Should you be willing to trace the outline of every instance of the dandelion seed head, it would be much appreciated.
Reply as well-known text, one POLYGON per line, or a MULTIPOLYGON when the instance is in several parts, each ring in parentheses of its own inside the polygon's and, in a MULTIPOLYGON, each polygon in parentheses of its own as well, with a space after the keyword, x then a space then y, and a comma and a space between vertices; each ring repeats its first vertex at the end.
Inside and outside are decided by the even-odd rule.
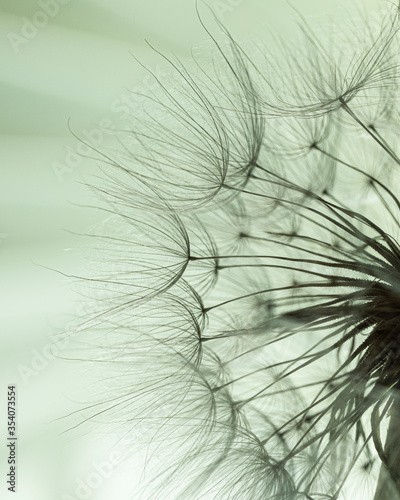
POLYGON ((174 84, 159 80, 159 88, 148 93, 147 106, 132 118, 132 128, 119 133, 120 151, 113 160, 104 154, 105 185, 96 189, 110 218, 97 237, 103 255, 98 272, 87 284, 98 293, 99 309, 94 315, 98 335, 95 346, 102 354, 97 359, 112 366, 115 382, 92 413, 131 429, 148 422, 145 438, 149 463, 160 469, 151 476, 149 498, 204 498, 249 500, 346 499, 355 484, 370 497, 383 476, 397 496, 400 491, 399 460, 389 440, 395 429, 400 381, 400 340, 398 329, 400 314, 400 207, 397 184, 400 161, 392 125, 397 123, 396 110, 389 109, 397 90, 398 9, 394 6, 382 21, 363 24, 361 31, 327 34, 317 32, 302 18, 302 42, 293 47, 282 41, 278 58, 269 50, 252 56, 220 23, 224 44, 207 29, 214 47, 207 65, 196 55, 188 65, 167 56, 174 84), (381 429, 389 437, 383 445, 381 429))

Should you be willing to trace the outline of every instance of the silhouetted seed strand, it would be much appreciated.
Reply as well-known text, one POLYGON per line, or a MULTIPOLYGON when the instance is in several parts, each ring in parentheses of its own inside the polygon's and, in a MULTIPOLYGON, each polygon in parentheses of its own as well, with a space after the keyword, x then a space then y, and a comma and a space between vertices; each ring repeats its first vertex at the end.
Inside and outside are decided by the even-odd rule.
POLYGON ((400 445, 400 402, 397 394, 393 399, 392 405, 389 411, 390 418, 384 450, 381 450, 382 458, 382 463, 375 495, 374 500, 400 500, 400 445))

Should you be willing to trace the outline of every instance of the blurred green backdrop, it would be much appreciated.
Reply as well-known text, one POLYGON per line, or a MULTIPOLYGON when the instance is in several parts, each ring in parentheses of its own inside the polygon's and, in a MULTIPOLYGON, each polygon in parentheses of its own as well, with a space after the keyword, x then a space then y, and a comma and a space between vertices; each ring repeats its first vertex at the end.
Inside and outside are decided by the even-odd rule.
MULTIPOLYGON (((13 498, 6 488, 6 384, 15 383, 18 388, 18 499, 23 500, 75 500, 83 498, 101 500, 138 498, 134 491, 140 474, 132 461, 123 463, 109 472, 105 463, 110 464, 113 440, 91 425, 82 429, 64 433, 72 421, 61 418, 80 406, 85 389, 85 368, 78 363, 66 363, 58 358, 59 350, 52 343, 57 332, 61 332, 76 314, 79 305, 70 280, 44 266, 77 276, 86 266, 79 253, 80 238, 66 231, 85 232, 95 220, 95 216, 77 205, 87 202, 88 194, 78 182, 94 169, 93 161, 82 156, 82 147, 69 129, 80 138, 91 140, 101 148, 106 146, 105 127, 109 124, 119 125, 126 88, 139 88, 147 84, 148 74, 134 59, 132 54, 155 72, 162 71, 163 60, 145 44, 145 38, 166 54, 173 53, 184 59, 189 57, 191 47, 205 39, 206 35, 197 17, 194 0, 42 0, 0 0, 1 103, 0 124, 1 217, 0 221, 1 371, 2 433, 0 498, 13 498)), ((222 21, 237 37, 247 39, 264 34, 271 29, 284 37, 291 32, 297 19, 294 11, 286 3, 273 0, 208 0, 208 4, 222 21)), ((297 0, 294 5, 306 16, 320 16, 326 23, 338 8, 338 0, 297 0)), ((210 12, 201 3, 199 7, 206 22, 215 27, 210 12)), ((363 0, 364 10, 386 4, 378 0, 363 0)))

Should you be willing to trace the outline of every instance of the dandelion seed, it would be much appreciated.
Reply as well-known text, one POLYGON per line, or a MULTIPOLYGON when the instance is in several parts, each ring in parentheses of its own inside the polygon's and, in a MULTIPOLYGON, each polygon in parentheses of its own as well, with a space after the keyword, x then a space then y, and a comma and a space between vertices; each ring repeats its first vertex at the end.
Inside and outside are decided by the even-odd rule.
POLYGON ((400 434, 400 243, 399 154, 395 105, 398 81, 398 7, 393 5, 376 32, 376 25, 368 25, 361 34, 346 33, 332 52, 307 24, 303 25, 304 45, 292 52, 285 47, 278 65, 269 52, 257 63, 221 25, 226 44, 213 37, 214 51, 209 68, 197 61, 193 73, 177 60, 170 61, 178 87, 159 81, 159 91, 149 93, 147 111, 133 119, 132 129, 119 137, 120 154, 103 157, 108 181, 98 188, 112 217, 99 237, 103 251, 102 272, 88 283, 108 287, 100 296, 97 330, 103 360, 116 371, 111 396, 88 411, 122 425, 128 434, 139 424, 144 425, 150 475, 148 489, 140 494, 153 499, 344 500, 360 493, 364 499, 395 500, 400 498, 400 456, 397 445, 400 434))

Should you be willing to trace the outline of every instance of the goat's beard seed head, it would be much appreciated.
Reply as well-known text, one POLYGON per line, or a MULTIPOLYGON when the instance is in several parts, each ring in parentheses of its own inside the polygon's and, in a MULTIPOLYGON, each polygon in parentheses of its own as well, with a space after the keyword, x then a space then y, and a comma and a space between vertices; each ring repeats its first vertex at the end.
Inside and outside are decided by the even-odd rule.
POLYGON ((150 93, 141 110, 135 107, 127 133, 118 132, 119 149, 104 157, 104 182, 95 188, 111 218, 96 234, 102 254, 97 273, 90 278, 90 285, 98 286, 98 310, 82 325, 82 335, 94 335, 95 361, 109 364, 109 395, 102 384, 96 407, 88 407, 88 416, 102 417, 122 428, 127 450, 132 442, 146 447, 151 472, 149 497, 167 499, 211 498, 247 500, 346 499, 356 488, 372 498, 381 462, 392 500, 400 492, 400 462, 382 442, 389 415, 396 415, 400 385, 400 246, 399 156, 397 136, 398 12, 394 6, 379 25, 367 26, 363 35, 348 33, 332 42, 348 41, 341 62, 321 40, 306 26, 304 46, 282 50, 278 59, 266 51, 249 53, 223 29, 226 42, 213 39, 214 51, 207 68, 194 63, 194 74, 178 61, 170 61, 171 75, 150 93))

